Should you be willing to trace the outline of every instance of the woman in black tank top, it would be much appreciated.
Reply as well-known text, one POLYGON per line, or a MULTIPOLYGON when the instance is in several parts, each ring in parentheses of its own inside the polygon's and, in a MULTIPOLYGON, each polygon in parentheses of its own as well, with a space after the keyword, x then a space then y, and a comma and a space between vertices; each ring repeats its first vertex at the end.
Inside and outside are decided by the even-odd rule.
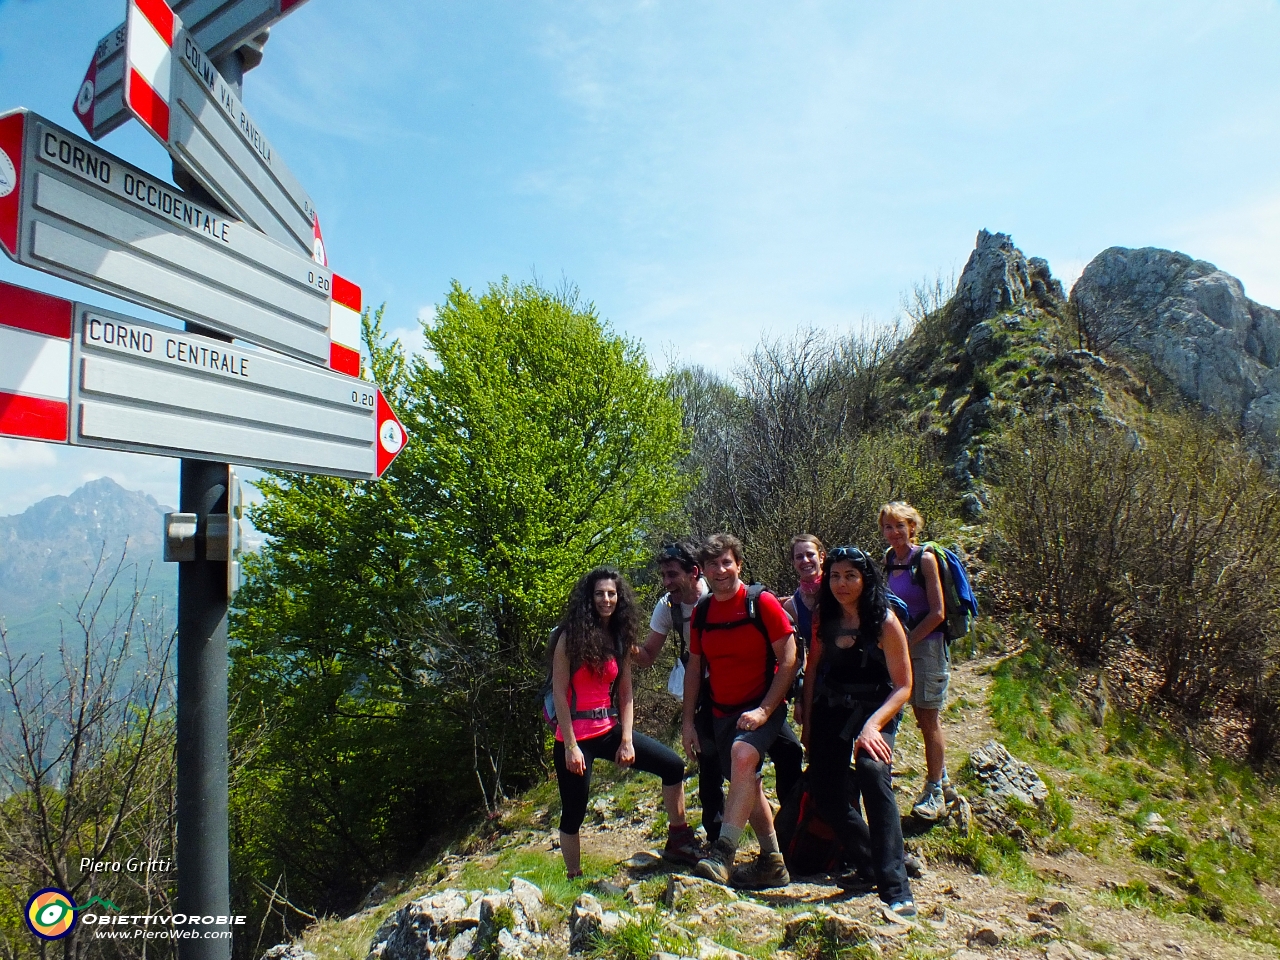
POLYGON ((874 884, 889 910, 901 917, 916 915, 905 867, 900 816, 891 783, 893 747, 901 712, 911 692, 911 666, 904 628, 888 609, 882 575, 873 559, 857 547, 839 547, 827 554, 815 609, 807 683, 804 690, 803 741, 809 753, 809 787, 820 811, 843 844, 847 856, 863 879, 874 884), (848 771, 852 758, 856 791, 850 796, 848 771), (859 795, 866 812, 865 821, 857 807, 859 795))

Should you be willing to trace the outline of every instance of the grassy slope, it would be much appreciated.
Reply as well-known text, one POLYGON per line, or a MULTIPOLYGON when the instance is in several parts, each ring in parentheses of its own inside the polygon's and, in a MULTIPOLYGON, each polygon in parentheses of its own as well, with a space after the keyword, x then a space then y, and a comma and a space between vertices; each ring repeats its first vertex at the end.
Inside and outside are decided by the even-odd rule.
MULTIPOLYGON (((1089 721, 1077 676, 1031 647, 1011 655, 986 657, 957 665, 957 695, 947 716, 953 766, 993 733, 1040 772, 1053 792, 1044 811, 1022 810, 1018 818, 1031 841, 1027 850, 1007 838, 975 831, 966 839, 944 826, 910 839, 933 866, 916 893, 924 906, 945 902, 959 916, 1018 916, 1036 896, 1065 896, 1077 907, 1058 935, 1101 953, 1125 953, 1117 944, 1134 928, 1190 944, 1190 956, 1276 956, 1280 940, 1280 807, 1272 784, 1227 761, 1206 759, 1167 732, 1112 716, 1099 728, 1089 721), (1150 813, 1159 813, 1169 833, 1148 831, 1150 813)), ((609 797, 608 831, 600 823, 585 827, 586 880, 565 881, 560 857, 548 842, 559 810, 552 781, 507 804, 500 816, 480 823, 439 860, 404 878, 388 881, 385 901, 349 918, 320 921, 301 940, 320 957, 363 960, 377 925, 393 910, 432 889, 503 889, 517 873, 544 889, 549 908, 543 922, 561 924, 579 893, 593 890, 609 908, 637 910, 618 890, 639 880, 641 902, 658 903, 666 875, 636 874, 621 863, 634 851, 657 846, 665 828, 655 808, 656 792, 645 779, 600 768, 592 798, 609 797)), ((600 948, 602 957, 648 956, 640 947, 657 942, 674 952, 691 945, 672 930, 672 923, 757 958, 779 956, 784 918, 811 907, 820 898, 805 890, 763 900, 776 910, 776 923, 745 925, 729 917, 695 929, 687 912, 643 909, 636 920, 600 948)), ((910 958, 945 957, 964 944, 964 933, 922 926, 885 954, 910 958)), ((917 789, 922 760, 915 730, 907 723, 899 746, 903 801, 917 789)), ((790 948, 796 957, 855 956, 809 940, 790 948)), ((1043 947, 1025 936, 1007 942, 1039 954, 1043 947)))
MULTIPOLYGON (((946 715, 953 771, 972 748, 994 735, 1039 771, 1052 790, 1046 809, 1017 811, 1027 844, 977 830, 963 838, 951 828, 937 828, 909 840, 935 866, 917 892, 982 916, 1015 915, 1041 894, 1070 896, 1078 910, 1058 933, 1099 953, 1143 952, 1127 944, 1131 933, 1187 940, 1190 956, 1280 956, 1280 808, 1273 780, 1261 780, 1245 767, 1206 755, 1171 728, 1112 714, 1098 727, 1090 720, 1080 676, 1020 635, 1014 624, 983 626, 988 656, 958 666, 954 698, 946 715), (991 648, 1016 652, 990 657, 991 648), (988 877, 989 887, 968 881, 988 877)), ((1058 315, 1033 307, 999 320, 1001 348, 993 359, 975 368, 941 321, 919 331, 903 349, 916 371, 901 387, 903 418, 943 440, 967 404, 991 396, 991 425, 970 442, 990 440, 1016 408, 1033 409, 1068 401, 1125 419, 1161 401, 1168 386, 1125 365, 1069 356, 1072 335, 1058 315)), ((438 887, 501 888, 517 873, 544 888, 551 923, 562 921, 579 892, 593 888, 609 908, 627 907, 622 898, 591 879, 630 882, 620 863, 630 850, 654 846, 663 829, 660 822, 602 841, 599 829, 588 827, 587 881, 566 882, 558 854, 547 841, 557 813, 554 783, 545 783, 457 842, 449 856, 413 875, 388 883, 384 901, 347 920, 324 920, 308 930, 302 942, 321 957, 363 959, 377 925, 397 906, 438 887)), ((641 780, 604 774, 592 794, 612 796, 615 810, 654 819, 653 790, 641 780)), ((680 952, 650 920, 655 912, 601 948, 604 956, 644 956, 655 942, 680 952)), ((918 736, 909 722, 900 734, 898 764, 904 801, 918 790, 924 761, 918 736)), ((948 956, 965 943, 923 927, 886 953, 915 958, 948 956)), ((716 931, 717 941, 762 958, 780 955, 781 926, 762 938, 728 925, 716 931)), ((1043 956, 1042 944, 1021 934, 1008 943, 1022 955, 1043 956)), ((661 876, 641 883, 641 900, 655 902, 666 883, 661 876)), ((837 952, 812 942, 793 947, 802 956, 837 956, 837 952)), ((782 917, 807 905, 773 899, 782 917)))

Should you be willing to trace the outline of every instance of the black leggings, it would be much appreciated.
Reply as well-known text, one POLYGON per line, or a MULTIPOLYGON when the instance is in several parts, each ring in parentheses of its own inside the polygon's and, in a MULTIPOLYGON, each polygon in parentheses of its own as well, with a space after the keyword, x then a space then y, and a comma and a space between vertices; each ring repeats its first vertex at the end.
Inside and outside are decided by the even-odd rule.
MULTIPOLYGON (((618 723, 609 732, 597 737, 578 741, 578 746, 584 755, 587 770, 581 775, 573 774, 567 769, 565 744, 557 739, 554 748, 554 762, 562 808, 559 830, 572 836, 578 833, 586 813, 593 760, 603 759, 613 762, 622 740, 622 726, 618 723)), ((635 754, 634 769, 660 776, 664 788, 683 783, 685 769, 683 761, 674 751, 642 733, 633 732, 633 742, 635 754)))

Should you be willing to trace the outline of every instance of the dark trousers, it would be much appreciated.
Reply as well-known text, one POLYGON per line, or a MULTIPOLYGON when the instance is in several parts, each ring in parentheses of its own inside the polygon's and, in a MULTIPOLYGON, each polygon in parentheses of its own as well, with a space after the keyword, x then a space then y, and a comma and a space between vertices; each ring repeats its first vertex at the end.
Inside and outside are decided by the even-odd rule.
MULTIPOLYGON (((587 770, 580 776, 567 770, 565 744, 559 740, 555 742, 553 756, 562 809, 559 828, 564 833, 577 834, 585 817, 587 806, 592 768, 595 759, 614 760, 622 739, 622 727, 618 723, 607 734, 577 742, 584 755, 587 770)), ((633 769, 658 775, 665 787, 681 783, 684 778, 684 763, 674 751, 640 732, 633 732, 635 759, 633 769)))
MULTIPOLYGON (((821 814, 834 831, 860 873, 875 880, 880 898, 888 904, 913 898, 904 863, 904 849, 900 815, 892 788, 891 767, 860 751, 854 763, 854 776, 848 776, 853 746, 866 716, 878 709, 879 704, 859 704, 852 707, 827 706, 818 695, 813 705, 809 741, 809 788, 821 814), (852 733, 846 739, 840 735, 852 722, 852 733), (859 798, 866 811, 866 820, 859 811, 859 798)), ((898 725, 897 718, 881 732, 885 740, 892 748, 898 725)))
MULTIPOLYGON (((702 822, 710 844, 719 837, 724 807, 723 783, 725 779, 725 772, 715 741, 712 708, 704 699, 695 711, 695 725, 700 741, 699 764, 699 797, 702 813, 702 822)), ((780 801, 789 796, 801 777, 803 766, 803 747, 790 725, 784 722, 781 730, 767 754, 774 764, 777 792, 780 801)), ((778 709, 786 710, 785 704, 778 709)))

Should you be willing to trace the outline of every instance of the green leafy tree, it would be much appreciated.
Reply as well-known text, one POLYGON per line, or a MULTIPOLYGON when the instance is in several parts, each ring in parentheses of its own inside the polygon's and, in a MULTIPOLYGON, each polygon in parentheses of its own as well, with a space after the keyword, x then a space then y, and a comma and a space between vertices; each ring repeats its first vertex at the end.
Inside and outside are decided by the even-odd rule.
POLYGON ((409 429, 410 443, 380 482, 277 475, 265 481, 253 522, 270 538, 248 572, 233 625, 236 745, 242 760, 232 788, 239 891, 261 913, 287 902, 314 911, 347 906, 387 869, 415 853, 468 809, 490 805, 541 770, 546 743, 532 694, 541 676, 545 639, 575 578, 594 564, 639 565, 652 531, 667 522, 685 490, 676 465, 686 449, 679 408, 636 344, 617 336, 576 293, 502 281, 477 296, 455 284, 435 320, 424 325, 427 353, 410 359, 384 335, 380 312, 364 321, 373 374, 409 429))
POLYGON ((612 334, 574 290, 554 294, 534 284, 517 285, 505 280, 478 297, 455 284, 435 321, 424 328, 430 356, 413 362, 404 414, 414 439, 406 469, 415 477, 405 490, 406 506, 420 519, 424 586, 432 599, 423 608, 422 634, 432 638, 433 666, 467 697, 457 705, 470 724, 477 782, 490 804, 503 793, 509 771, 524 771, 541 752, 540 738, 525 735, 548 633, 573 582, 585 569, 605 562, 629 569, 645 561, 647 537, 678 505, 685 486, 676 466, 686 447, 678 406, 670 397, 667 384, 653 375, 639 345, 612 334))

